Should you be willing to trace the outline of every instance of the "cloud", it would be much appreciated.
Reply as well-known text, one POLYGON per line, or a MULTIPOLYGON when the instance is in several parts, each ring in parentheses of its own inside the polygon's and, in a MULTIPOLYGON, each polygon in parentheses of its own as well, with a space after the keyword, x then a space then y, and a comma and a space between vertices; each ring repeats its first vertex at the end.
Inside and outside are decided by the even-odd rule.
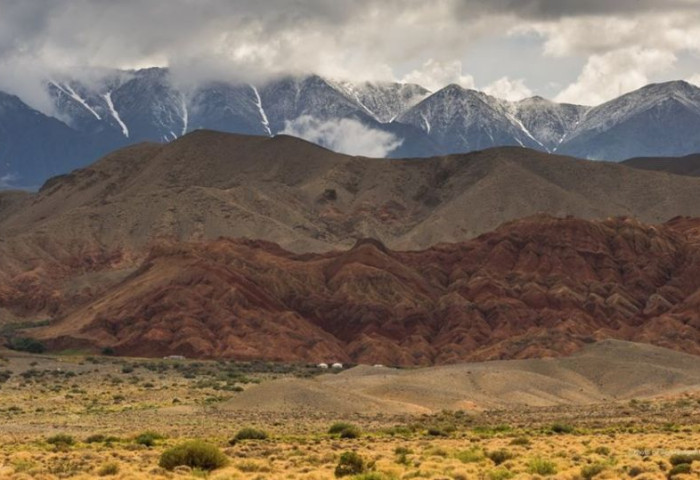
POLYGON ((483 90, 487 94, 510 101, 516 101, 530 97, 534 94, 525 84, 523 79, 516 79, 512 80, 506 76, 501 78, 486 86, 483 90))
POLYGON ((700 87, 700 73, 693 75, 687 79, 688 82, 697 86, 700 87))
POLYGON ((5 189, 12 188, 13 184, 17 179, 16 175, 10 174, 6 174, 4 175, 0 175, 0 190, 5 189))
POLYGON ((596 105, 643 86, 649 83, 649 76, 654 73, 669 68, 676 60, 675 55, 666 51, 650 49, 628 48, 590 57, 576 81, 565 88, 554 100, 561 102, 578 103, 589 105, 596 105))
POLYGON ((353 119, 341 119, 322 121, 308 115, 303 115, 293 120, 286 122, 284 130, 280 133, 295 136, 320 145, 340 153, 372 157, 385 157, 392 151, 401 145, 402 141, 390 133, 368 127, 353 119))
POLYGON ((475 88, 474 78, 470 75, 463 74, 461 61, 457 60, 449 62, 442 62, 430 59, 419 69, 414 70, 403 77, 401 81, 407 83, 415 83, 421 85, 434 92, 449 84, 456 84, 466 88, 475 88))
MULTIPOLYGON (((254 82, 283 75, 315 73, 336 79, 357 80, 403 80, 421 83, 434 90, 452 82, 470 88, 480 81, 472 77, 474 61, 511 78, 526 79, 529 87, 537 91, 531 80, 557 58, 582 58, 575 68, 594 57, 629 48, 654 49, 683 58, 680 52, 700 52, 700 3, 696 0, 495 0, 355 0, 343 2, 332 0, 121 0, 2 0, 0 23, 0 89, 29 96, 33 107, 49 108, 38 87, 48 72, 72 71, 76 66, 119 68, 170 66, 176 81, 183 84, 214 80, 254 82), (508 35, 526 34, 538 42, 543 57, 517 72, 499 63, 498 48, 508 48, 508 43, 522 40, 508 35)), ((561 76, 546 81, 569 82, 571 75, 561 76)))

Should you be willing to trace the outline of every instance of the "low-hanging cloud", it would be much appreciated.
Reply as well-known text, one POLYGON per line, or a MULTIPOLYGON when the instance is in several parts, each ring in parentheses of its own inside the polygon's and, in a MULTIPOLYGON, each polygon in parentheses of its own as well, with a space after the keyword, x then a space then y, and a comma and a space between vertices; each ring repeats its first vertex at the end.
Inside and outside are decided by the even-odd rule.
MULTIPOLYGON (((345 2, 330 0, 113 0, 0 0, 0 89, 19 95, 44 112, 51 108, 40 88, 47 75, 73 70, 76 66, 118 68, 170 66, 174 81, 185 86, 208 80, 258 82, 281 75, 314 73, 335 79, 356 80, 401 80, 422 83, 433 91, 448 82, 479 88, 494 80, 476 76, 473 64, 494 65, 495 77, 521 78, 538 94, 530 76, 561 58, 581 58, 578 69, 589 61, 626 48, 654 49, 683 59, 682 53, 700 54, 700 0, 494 0, 487 2, 480 0, 353 0, 345 2), (484 43, 518 42, 522 35, 537 39, 543 63, 523 66, 521 71, 508 71, 492 49, 481 49, 484 43)), ((579 104, 592 97, 581 82, 579 104)), ((570 76, 547 80, 559 83, 570 82, 570 76)), ((664 70, 655 70, 657 76, 671 71, 667 63, 664 70)))
POLYGON ((336 119, 323 121, 308 115, 303 115, 286 123, 284 129, 281 133, 301 138, 340 153, 370 157, 385 157, 404 142, 391 133, 369 127, 354 119, 336 119))

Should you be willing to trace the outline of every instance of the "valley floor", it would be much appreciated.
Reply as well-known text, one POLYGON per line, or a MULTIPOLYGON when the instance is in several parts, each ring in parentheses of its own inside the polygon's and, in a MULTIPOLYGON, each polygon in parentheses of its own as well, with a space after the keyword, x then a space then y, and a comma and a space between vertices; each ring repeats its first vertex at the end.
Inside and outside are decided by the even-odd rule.
POLYGON ((171 478, 254 479, 331 479, 343 453, 354 450, 364 459, 366 472, 353 478, 372 479, 430 478, 434 479, 627 478, 647 479, 700 478, 700 391, 650 399, 621 400, 585 405, 515 406, 488 410, 479 408, 418 414, 355 413, 297 409, 260 410, 237 407, 236 399, 279 377, 312 378, 322 372, 308 365, 128 359, 67 354, 56 356, 23 354, 0 351, 0 479, 109 478, 122 479, 171 478), (210 473, 182 466, 169 471, 158 466, 161 455, 167 449, 189 439, 201 439, 219 448, 227 456, 227 465, 210 473), (230 446, 229 439, 246 426, 268 432, 266 440, 242 440, 230 446), (330 426, 338 420, 357 426, 350 439, 327 433, 330 426), (672 472, 686 470, 685 474, 673 476, 672 472))

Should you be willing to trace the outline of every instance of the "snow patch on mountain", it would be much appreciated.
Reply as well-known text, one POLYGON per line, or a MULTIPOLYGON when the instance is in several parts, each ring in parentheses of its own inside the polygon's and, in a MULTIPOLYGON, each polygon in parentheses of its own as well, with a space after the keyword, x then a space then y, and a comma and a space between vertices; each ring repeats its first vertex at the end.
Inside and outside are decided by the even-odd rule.
POLYGON ((123 135, 127 138, 129 137, 129 132, 128 128, 124 122, 123 122, 114 106, 113 102, 111 98, 111 92, 106 92, 103 96, 110 112, 112 116, 119 125, 122 130, 123 135))
POLYGON ((80 97, 68 83, 61 85, 57 82, 51 81, 50 83, 52 84, 62 92, 66 95, 70 97, 81 105, 93 115, 94 115, 97 120, 102 120, 101 116, 81 97, 80 97))
POLYGON ((268 136, 272 136, 272 134, 267 116, 262 104, 261 98, 257 88, 251 84, 250 86, 254 92, 255 98, 255 104, 260 114, 261 119, 261 123, 266 132, 267 132, 268 136))

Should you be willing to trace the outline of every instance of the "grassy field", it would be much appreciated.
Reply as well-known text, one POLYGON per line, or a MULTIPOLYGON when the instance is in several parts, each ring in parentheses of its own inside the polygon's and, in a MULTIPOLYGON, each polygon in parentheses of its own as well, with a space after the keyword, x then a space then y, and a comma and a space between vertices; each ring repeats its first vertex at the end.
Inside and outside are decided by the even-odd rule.
POLYGON ((343 478, 376 479, 514 479, 549 478, 573 479, 610 478, 664 479, 700 478, 700 396, 691 394, 651 400, 637 400, 582 407, 563 406, 475 411, 447 411, 426 415, 336 415, 318 411, 262 412, 227 408, 227 400, 259 383, 286 376, 310 377, 326 372, 307 365, 128 359, 109 357, 91 357, 69 352, 56 356, 0 352, 0 479, 106 478, 125 479, 173 478, 252 479, 330 479, 344 473, 343 478), (168 451, 192 439, 206 443, 188 444, 184 450, 168 451))

